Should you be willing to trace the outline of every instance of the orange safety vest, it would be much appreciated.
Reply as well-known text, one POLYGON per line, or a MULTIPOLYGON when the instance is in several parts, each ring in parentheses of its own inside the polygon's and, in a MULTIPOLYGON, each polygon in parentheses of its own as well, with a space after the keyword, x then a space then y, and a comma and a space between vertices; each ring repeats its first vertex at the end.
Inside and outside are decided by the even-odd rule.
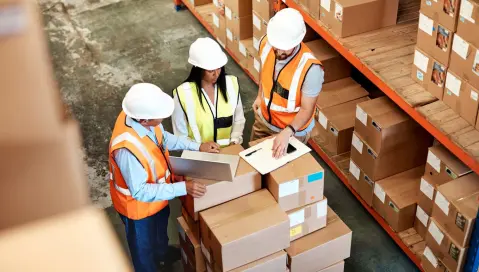
POLYGON ((163 149, 162 141, 163 135, 159 126, 155 127, 155 134, 159 144, 157 145, 147 136, 140 138, 134 129, 126 124, 126 114, 122 111, 118 117, 113 130, 109 148, 110 191, 113 204, 116 210, 121 214, 133 220, 138 220, 155 214, 168 205, 168 201, 144 202, 139 201, 132 197, 131 193, 114 158, 114 151, 122 148, 126 148, 136 157, 148 174, 147 183, 171 183, 173 177, 169 161, 169 151, 163 149))
MULTIPOLYGON (((283 68, 279 73, 276 82, 274 78, 276 59, 273 48, 268 42, 266 35, 261 42, 259 54, 261 59, 262 66, 261 79, 261 84, 263 95, 261 106, 261 111, 263 116, 269 124, 279 129, 283 129, 291 124, 296 115, 300 111, 302 94, 301 89, 306 75, 312 65, 317 64, 321 65, 321 62, 315 58, 310 50, 301 42, 299 51, 296 54, 283 68)), ((308 122, 301 128, 298 131, 304 130, 313 121, 314 113, 308 122)))

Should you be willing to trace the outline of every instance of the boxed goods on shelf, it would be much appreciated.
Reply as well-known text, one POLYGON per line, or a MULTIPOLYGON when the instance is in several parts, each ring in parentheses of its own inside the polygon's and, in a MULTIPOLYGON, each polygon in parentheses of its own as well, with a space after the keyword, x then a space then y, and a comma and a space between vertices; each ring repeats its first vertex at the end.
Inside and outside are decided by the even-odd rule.
POLYGON ((327 223, 326 227, 296 240, 292 242, 290 247, 286 249, 288 256, 288 263, 291 272, 305 272, 320 271, 323 269, 349 258, 351 249, 352 232, 348 227, 338 216, 335 212, 328 207, 327 216, 327 223))
POLYGON ((266 35, 267 27, 267 25, 269 21, 268 19, 264 19, 255 11, 253 11, 252 21, 253 27, 253 36, 259 41, 262 37, 266 35))
POLYGON ((443 64, 430 56, 420 49, 416 47, 414 57, 414 65, 412 66, 412 70, 411 75, 414 81, 415 81, 423 87, 430 93, 440 100, 443 100, 444 90, 446 79, 447 67, 443 64))
POLYGON ((224 0, 225 10, 225 14, 227 17, 233 17, 233 15, 227 15, 230 14, 234 14, 234 16, 238 17, 251 16, 252 6, 252 1, 234 0, 224 0))
POLYGON ((202 250, 207 262, 212 265, 217 267, 223 271, 228 271, 250 263, 279 251, 288 247, 290 242, 289 231, 289 219, 286 214, 267 190, 261 190, 201 212, 200 215, 202 250))
POLYGON ((417 39, 417 47, 422 50, 430 56, 438 61, 448 67, 450 58, 452 45, 453 35, 453 31, 432 18, 420 12, 419 21, 419 27, 417 39))
POLYGON ((267 21, 274 15, 274 11, 273 7, 274 1, 272 0, 254 0, 256 1, 251 1, 253 2, 252 7, 253 11, 258 15, 258 17, 263 19, 267 21))
POLYGON ((326 226, 327 216, 327 199, 325 198, 318 202, 311 204, 295 209, 288 211, 287 213, 290 220, 290 234, 291 242, 306 235, 310 233, 320 229, 326 226))
MULTIPOLYGON (((342 79, 327 83, 324 84, 321 91, 318 96, 316 107, 318 111, 354 100, 362 98, 368 96, 369 93, 359 84, 350 77, 347 77, 342 79)), ((316 112, 316 118, 318 118, 319 112, 316 112)))
POLYGON ((212 3, 214 1, 212 0, 189 0, 189 2, 192 6, 197 7, 195 6, 200 6, 212 3))
POLYGON ((448 234, 456 242, 458 246, 464 247, 468 246, 479 205, 477 200, 479 195, 479 177, 474 173, 472 173, 453 180, 438 187, 433 208, 432 216, 436 221, 448 234))
POLYGON ((479 48, 465 40, 465 38, 457 34, 453 36, 454 38, 452 49, 450 64, 449 68, 457 74, 461 78, 465 80, 475 88, 479 88, 479 48))
POLYGON ((327 83, 341 79, 349 77, 351 73, 351 64, 345 59, 333 48, 323 39, 320 39, 312 41, 306 42, 305 44, 312 52, 315 57, 321 62, 325 72, 324 75, 324 82, 322 83, 327 83))
POLYGON ((183 217, 179 217, 177 220, 178 224, 179 238, 181 249, 184 254, 183 259, 185 264, 190 267, 191 271, 206 271, 205 261, 202 254, 199 240, 199 236, 195 236, 192 230, 188 226, 188 225, 183 217))
POLYGON ((419 236, 423 239, 425 239, 427 232, 427 228, 429 224, 430 220, 430 214, 427 214, 424 210, 420 205, 418 202, 416 209, 416 216, 414 220, 414 228, 419 236))
POLYGON ((373 206, 374 188, 374 181, 369 178, 357 165, 351 158, 349 170, 352 176, 350 182, 354 189, 369 206, 373 206))
POLYGON ((424 271, 429 272, 445 272, 449 271, 442 263, 434 254, 429 247, 426 247, 421 257, 421 264, 424 271))
POLYGON ((460 15, 457 28, 457 34, 464 38, 464 39, 472 44, 477 48, 479 48, 479 35, 476 34, 479 33, 479 0, 462 0, 460 8, 460 15))
POLYGON ((288 211, 300 207, 316 202, 323 199, 324 183, 324 170, 314 158, 311 154, 308 153, 289 163, 280 168, 273 171, 265 176, 266 186, 284 211, 288 211))
POLYGON ((479 267, 479 217, 476 216, 476 221, 474 225, 474 229, 471 238, 468 251, 467 254, 467 260, 465 264, 464 271, 467 272, 473 272, 478 271, 479 267))
POLYGON ((230 38, 233 37, 239 40, 247 39, 252 37, 253 33, 252 17, 251 15, 242 17, 237 17, 233 14, 230 18, 226 12, 227 15, 225 15, 226 19, 226 26, 227 38, 231 40, 230 38))
POLYGON ((420 166, 415 168, 375 182, 374 187, 373 207, 397 233, 413 227, 414 223, 416 208, 417 196, 419 189, 420 178, 424 172, 424 166, 420 166))
POLYGON ((459 13, 460 1, 441 0, 439 1, 421 0, 421 6, 420 8, 422 13, 430 18, 435 18, 440 24, 449 29, 453 31, 456 31, 459 13))
POLYGON ((458 76, 450 69, 447 73, 446 79, 445 90, 443 100, 446 105, 447 105, 473 126, 476 124, 477 117, 479 105, 479 90, 471 85, 469 83, 458 76))
POLYGON ((427 162, 424 176, 430 176, 429 180, 436 184, 442 184, 446 182, 457 178, 465 175, 471 173, 471 169, 463 163, 442 145, 435 145, 431 147, 430 146, 427 158, 427 162))
POLYGON ((224 48, 226 45, 226 38, 227 40, 226 33, 226 18, 225 16, 218 13, 212 13, 213 18, 213 22, 214 34, 216 35, 217 39, 224 48))
MULTIPOLYGON (((202 198, 194 198, 188 195, 181 198, 183 206, 193 219, 198 221, 198 212, 253 192, 261 189, 261 175, 252 167, 248 163, 241 159, 240 159, 233 182, 227 181, 218 182, 218 181, 202 179, 194 179, 206 185, 207 192, 202 198)), ((236 155, 244 149, 239 145, 234 145, 220 150, 222 154, 236 155)))

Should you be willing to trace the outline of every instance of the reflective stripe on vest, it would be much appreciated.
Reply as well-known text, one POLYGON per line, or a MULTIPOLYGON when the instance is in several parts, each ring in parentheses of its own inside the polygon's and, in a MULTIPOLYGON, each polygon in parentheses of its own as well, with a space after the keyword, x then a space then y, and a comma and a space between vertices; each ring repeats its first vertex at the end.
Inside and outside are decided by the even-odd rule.
MULTIPOLYGON (((122 194, 126 196, 131 196, 131 193, 129 189, 118 186, 114 179, 113 173, 109 172, 110 180, 112 180, 115 187, 117 191, 118 191, 122 194)), ((158 183, 166 183, 166 179, 170 176, 170 172, 171 171, 167 170, 164 178, 159 179, 157 182, 158 183)))
POLYGON ((301 88, 300 83, 301 75, 308 61, 316 58, 310 53, 304 53, 301 58, 300 62, 296 70, 292 79, 291 84, 289 91, 288 104, 288 112, 295 112, 296 106, 296 99, 297 93, 299 88, 301 88))

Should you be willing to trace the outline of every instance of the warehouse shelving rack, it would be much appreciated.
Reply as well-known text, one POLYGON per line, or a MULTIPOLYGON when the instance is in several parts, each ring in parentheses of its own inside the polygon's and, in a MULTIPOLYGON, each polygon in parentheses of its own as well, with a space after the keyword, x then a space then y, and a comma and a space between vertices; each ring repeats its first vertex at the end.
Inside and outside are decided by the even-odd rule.
MULTIPOLYGON (((436 99, 420 86, 412 81, 410 75, 417 30, 417 16, 405 16, 406 20, 393 27, 341 39, 336 37, 320 22, 311 17, 300 5, 292 0, 276 0, 275 9, 278 10, 286 6, 299 10, 302 14, 306 23, 376 86, 405 112, 476 173, 479 173, 479 132, 467 123, 444 104, 436 99), (378 50, 381 56, 376 55, 374 46, 381 42, 390 45, 378 50), (405 42, 397 42, 396 36, 402 37, 405 42), (391 51, 389 59, 383 55, 391 51), (369 42, 372 46, 367 46, 369 42)), ((405 253, 416 265, 422 271, 419 258, 410 247, 403 242, 401 234, 395 233, 383 218, 367 204, 351 186, 348 180, 348 171, 344 163, 329 155, 315 142, 311 140, 309 143, 315 151, 330 167, 343 183, 405 253)), ((183 5, 187 7, 196 18, 201 22, 211 35, 215 36, 211 27, 187 0, 173 0, 177 11, 183 5)), ((235 61, 239 63, 237 59, 229 49, 225 48, 235 61)), ((246 68, 242 67, 245 72, 257 83, 246 68)))

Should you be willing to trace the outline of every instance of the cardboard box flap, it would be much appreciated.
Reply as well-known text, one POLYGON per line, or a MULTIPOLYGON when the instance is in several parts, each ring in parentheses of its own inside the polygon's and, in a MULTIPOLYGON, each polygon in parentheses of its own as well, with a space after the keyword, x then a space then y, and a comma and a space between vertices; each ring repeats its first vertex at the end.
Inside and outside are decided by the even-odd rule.
POLYGON ((94 207, 89 207, 56 216, 51 217, 18 227, 4 230, 0 233, 0 253, 2 257, 0 264, 0 271, 102 271, 109 272, 132 271, 122 248, 104 212, 94 207))
POLYGON ((240 267, 229 271, 227 272, 238 272, 249 271, 249 269, 252 269, 257 267, 262 264, 267 264, 265 263, 280 261, 284 260, 284 266, 286 269, 286 252, 282 250, 266 257, 265 257, 253 262, 240 267))
POLYGON ((200 216, 210 229, 215 231, 215 236, 220 243, 224 245, 246 236, 268 228, 274 226, 271 222, 282 222, 290 220, 284 211, 283 212, 271 194, 265 189, 256 192, 228 202, 205 211, 200 212, 200 216))
POLYGON ((316 247, 319 245, 325 244, 329 242, 345 235, 352 232, 349 228, 339 217, 332 209, 328 207, 327 218, 327 227, 312 233, 306 236, 292 242, 291 243, 290 247, 285 250, 289 256, 293 257, 299 255, 316 247))
POLYGON ((183 231, 182 233, 180 230, 180 236, 182 236, 182 239, 186 241, 185 237, 186 238, 187 237, 195 249, 200 247, 200 243, 199 242, 195 236, 192 231, 189 227, 185 219, 181 216, 177 218, 177 223, 178 221, 179 226, 183 231))
POLYGON ((469 219, 477 218, 476 217, 479 206, 479 192, 478 192, 467 197, 453 201, 454 204, 461 212, 464 215, 469 219))
POLYGON ((379 128, 387 128, 402 122, 411 121, 412 119, 405 113, 402 110, 398 109, 396 110, 392 110, 386 113, 379 115, 375 116, 372 120, 379 128))
POLYGON ((315 161, 314 157, 310 154, 305 154, 305 155, 295 160, 288 163, 288 167, 282 167, 271 172, 270 174, 274 179, 274 180, 280 184, 308 175, 324 171, 319 163, 310 164, 311 160, 315 161))
POLYGON ((454 155, 443 146, 441 145, 437 145, 436 146, 432 146, 429 150, 455 174, 459 176, 462 176, 473 171, 468 167, 454 155))
POLYGON ((359 103, 370 99, 367 97, 364 97, 351 101, 321 110, 331 124, 338 130, 341 130, 354 127, 355 120, 356 106, 359 103))
POLYGON ((396 106, 388 97, 384 96, 379 98, 373 99, 367 102, 363 102, 358 106, 364 111, 371 117, 372 121, 376 122, 381 128, 386 128, 390 126, 410 119, 408 115, 407 115, 396 106))
POLYGON ((384 179, 377 182, 382 188, 386 194, 397 207, 401 209, 412 204, 413 203, 417 202, 417 198, 419 191, 420 184, 420 180, 424 172, 424 165, 403 172, 384 179))
POLYGON ((477 195, 479 192, 479 177, 476 173, 471 173, 448 182, 438 187, 437 190, 445 197, 447 201, 452 202, 457 206, 463 206, 469 212, 464 214, 466 216, 470 218, 474 218, 476 216, 478 203, 477 195), (467 207, 472 207, 473 210, 468 209, 467 207), (475 203, 475 208, 472 204, 475 203))
POLYGON ((353 100, 363 97, 367 96, 369 93, 364 89, 355 81, 349 77, 342 79, 338 80, 328 83, 324 84, 320 93, 317 99, 316 105, 319 109, 323 109, 344 103, 353 100))

